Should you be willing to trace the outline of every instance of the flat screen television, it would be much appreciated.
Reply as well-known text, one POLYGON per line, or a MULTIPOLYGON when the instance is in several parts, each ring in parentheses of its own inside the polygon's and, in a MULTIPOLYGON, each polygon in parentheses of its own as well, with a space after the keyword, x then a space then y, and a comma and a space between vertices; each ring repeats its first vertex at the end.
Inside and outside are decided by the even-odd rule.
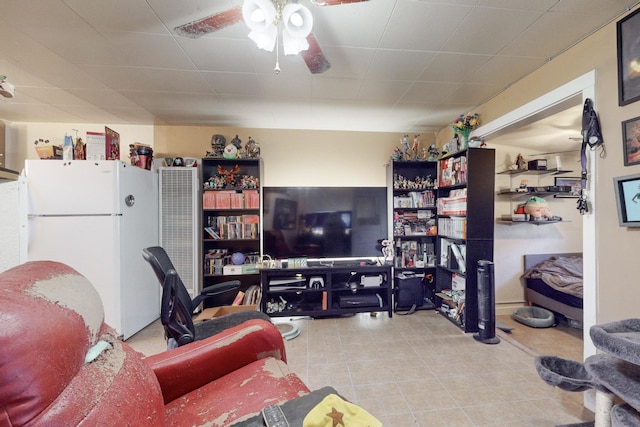
POLYGON ((640 174, 618 177, 614 177, 614 188, 616 199, 619 223, 620 227, 640 227, 640 174))
POLYGON ((387 187, 263 187, 263 252, 274 258, 281 259, 304 256, 311 260, 335 259, 333 260, 374 259, 382 256, 379 240, 388 238, 387 187))

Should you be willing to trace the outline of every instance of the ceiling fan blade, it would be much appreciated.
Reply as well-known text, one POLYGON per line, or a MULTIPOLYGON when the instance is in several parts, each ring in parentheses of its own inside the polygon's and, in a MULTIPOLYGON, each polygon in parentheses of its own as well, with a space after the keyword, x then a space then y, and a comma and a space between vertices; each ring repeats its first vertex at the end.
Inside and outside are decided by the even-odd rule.
POLYGON ((318 74, 323 73, 329 69, 330 69, 331 65, 324 55, 320 47, 318 42, 313 33, 310 33, 306 39, 309 44, 309 48, 306 50, 300 53, 312 74, 318 74))
POLYGON ((311 2, 319 6, 328 6, 344 4, 355 3, 366 1, 369 1, 367 0, 316 0, 311 2))
POLYGON ((177 27, 173 30, 179 35, 191 38, 197 38, 236 23, 242 20, 242 11, 241 6, 237 6, 226 11, 203 18, 177 27))

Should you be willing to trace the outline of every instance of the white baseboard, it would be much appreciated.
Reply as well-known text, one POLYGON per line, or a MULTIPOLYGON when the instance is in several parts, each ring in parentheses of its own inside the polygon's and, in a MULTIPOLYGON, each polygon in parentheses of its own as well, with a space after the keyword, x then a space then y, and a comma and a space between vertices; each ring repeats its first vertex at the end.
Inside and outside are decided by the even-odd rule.
POLYGON ((496 315, 511 315, 517 308, 521 307, 526 306, 526 304, 523 300, 521 303, 516 302, 502 303, 496 303, 496 306, 495 311, 496 315))

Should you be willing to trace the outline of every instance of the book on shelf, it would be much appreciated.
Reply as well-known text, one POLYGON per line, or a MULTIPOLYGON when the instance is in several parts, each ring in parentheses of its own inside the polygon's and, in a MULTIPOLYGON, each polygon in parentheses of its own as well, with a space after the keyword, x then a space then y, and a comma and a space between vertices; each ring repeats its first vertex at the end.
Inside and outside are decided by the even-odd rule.
POLYGON ((465 276, 460 275, 455 273, 452 273, 451 282, 451 286, 452 290, 457 291, 464 291, 466 286, 466 281, 465 276))
POLYGON ((442 187, 465 184, 467 180, 467 161, 466 156, 451 157, 439 161, 440 165, 439 184, 442 187))
POLYGON ((463 256, 462 251, 460 247, 466 245, 459 244, 452 242, 450 246, 453 257, 457 266, 457 270, 464 274, 466 271, 466 262, 463 256))
POLYGON ((467 221, 465 217, 453 217, 449 218, 443 217, 442 218, 438 218, 437 225, 438 234, 442 236, 461 239, 466 239, 467 221))
POLYGON ((442 197, 437 200, 437 212, 439 215, 458 216, 467 216, 467 201, 466 188, 463 189, 457 189, 451 191, 448 197, 442 197))
POLYGON ((247 214, 243 215, 209 216, 207 219, 208 226, 204 228, 206 233, 213 239, 255 239, 259 238, 259 225, 260 219, 259 215, 247 214))
POLYGON ((205 231, 208 235, 210 239, 220 239, 220 235, 217 233, 213 227, 205 227, 204 229, 205 231))
POLYGON ((248 190, 243 190, 242 193, 244 197, 244 207, 248 209, 259 209, 260 204, 260 200, 259 193, 257 189, 250 189, 248 190))
POLYGON ((233 221, 235 222, 228 222, 227 225, 227 234, 226 238, 232 240, 244 239, 243 238, 243 225, 241 222, 237 222, 233 221))
POLYGON ((440 241, 440 260, 439 265, 449 269, 459 271, 463 274, 466 272, 466 244, 443 238, 440 241))
POLYGON ((431 190, 427 190, 419 192, 413 191, 402 195, 394 196, 393 200, 394 208, 426 208, 435 206, 435 193, 431 190))
POLYGON ((245 294, 243 291, 238 291, 238 292, 233 302, 232 301, 232 306, 235 306, 242 305, 244 300, 245 294))
POLYGON ((243 303, 243 305, 259 305, 261 301, 262 292, 261 290, 261 286, 257 285, 251 285, 245 292, 243 303))

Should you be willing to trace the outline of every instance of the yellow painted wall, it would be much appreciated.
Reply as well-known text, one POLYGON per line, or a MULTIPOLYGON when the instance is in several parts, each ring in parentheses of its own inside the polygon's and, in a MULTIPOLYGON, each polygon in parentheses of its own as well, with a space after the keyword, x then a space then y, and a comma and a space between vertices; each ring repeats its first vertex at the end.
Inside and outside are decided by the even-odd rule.
MULTIPOLYGON (((154 154, 160 157, 172 157, 179 156, 200 158, 205 156, 206 151, 211 149, 211 137, 215 134, 223 134, 228 142, 237 134, 244 144, 250 136, 259 143, 264 166, 264 186, 386 186, 386 177, 385 166, 388 162, 395 146, 399 146, 403 134, 391 133, 288 130, 222 128, 191 126, 156 126, 155 131, 154 154)), ((434 135, 421 135, 421 147, 425 147, 434 142, 434 135)))
MULTIPOLYGON (((640 248, 640 229, 620 228, 618 224, 612 181, 613 177, 640 173, 640 165, 624 167, 621 121, 640 116, 640 101, 623 107, 618 106, 616 27, 615 21, 557 57, 535 72, 511 86, 493 99, 474 110, 479 113, 483 123, 487 123, 592 70, 596 70, 596 101, 595 108, 599 115, 607 152, 606 159, 597 159, 597 176, 590 178, 596 180, 596 204, 592 207, 597 223, 597 296, 597 322, 601 323, 619 319, 640 316, 640 288, 639 284, 640 266, 638 253, 640 248)), ((436 136, 439 145, 452 138, 450 129, 444 129, 436 136)))

